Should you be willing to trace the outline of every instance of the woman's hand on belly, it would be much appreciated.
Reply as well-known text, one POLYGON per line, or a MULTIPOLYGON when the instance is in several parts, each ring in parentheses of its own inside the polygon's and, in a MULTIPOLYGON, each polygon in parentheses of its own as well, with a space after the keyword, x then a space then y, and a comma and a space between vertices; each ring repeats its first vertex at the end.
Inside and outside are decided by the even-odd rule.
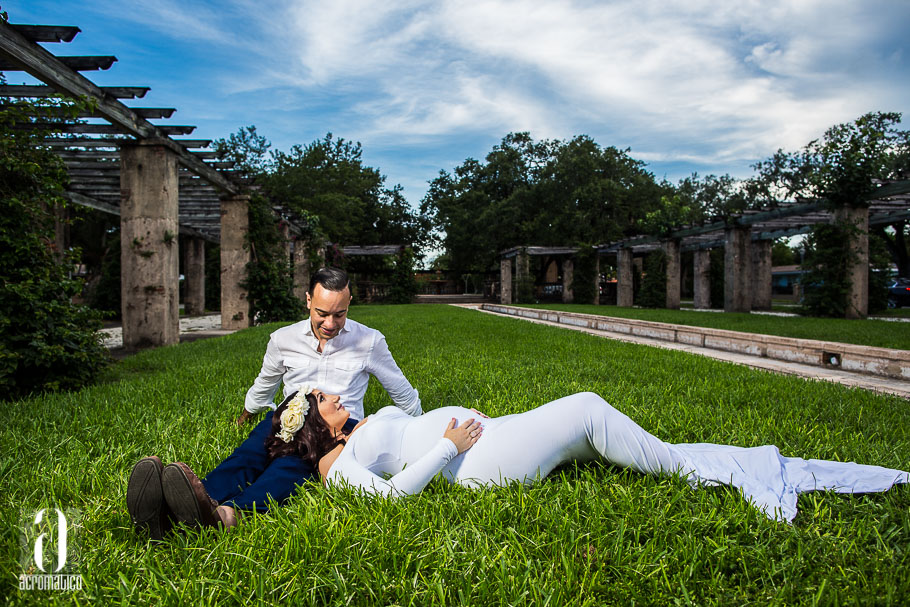
POLYGON ((455 445, 459 454, 465 452, 475 444, 482 434, 483 428, 481 424, 472 418, 465 421, 461 426, 457 426, 457 422, 456 418, 452 418, 445 431, 443 437, 452 441, 455 445))

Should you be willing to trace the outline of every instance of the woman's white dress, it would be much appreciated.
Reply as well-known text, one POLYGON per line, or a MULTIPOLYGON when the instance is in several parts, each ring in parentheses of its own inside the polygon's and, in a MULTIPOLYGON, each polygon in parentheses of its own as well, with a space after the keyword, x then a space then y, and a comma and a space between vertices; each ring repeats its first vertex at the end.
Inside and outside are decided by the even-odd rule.
POLYGON ((441 437, 447 423, 455 417, 459 424, 478 415, 462 407, 442 407, 415 418, 394 407, 383 408, 355 433, 327 473, 328 483, 349 485, 382 495, 404 495, 419 492, 439 472, 450 481, 467 486, 498 485, 514 481, 529 483, 543 477, 562 463, 598 459, 649 474, 679 474, 693 486, 727 484, 738 487, 747 499, 773 519, 791 521, 796 515, 798 493, 817 490, 831 490, 843 493, 882 492, 897 483, 910 483, 909 472, 869 465, 783 457, 775 445, 747 448, 710 444, 670 444, 657 439, 594 393, 579 393, 546 404, 528 412, 481 420, 485 430, 476 445, 459 455, 453 442, 441 437))

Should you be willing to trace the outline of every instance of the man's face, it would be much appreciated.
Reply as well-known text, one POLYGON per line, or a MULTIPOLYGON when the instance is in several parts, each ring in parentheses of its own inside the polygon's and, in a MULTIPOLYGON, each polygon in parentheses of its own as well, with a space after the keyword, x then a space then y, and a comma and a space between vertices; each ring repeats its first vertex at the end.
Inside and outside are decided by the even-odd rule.
POLYGON ((341 291, 332 291, 325 289, 321 284, 316 284, 312 295, 307 292, 307 306, 309 310, 312 329, 319 341, 331 339, 338 335, 345 323, 349 306, 352 298, 348 287, 341 291))

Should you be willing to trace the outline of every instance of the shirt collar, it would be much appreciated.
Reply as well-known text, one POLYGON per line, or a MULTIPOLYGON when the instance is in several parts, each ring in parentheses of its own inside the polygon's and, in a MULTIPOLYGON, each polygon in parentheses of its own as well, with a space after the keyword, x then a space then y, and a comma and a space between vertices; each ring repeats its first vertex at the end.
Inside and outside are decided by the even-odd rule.
MULTIPOLYGON (((305 321, 305 326, 304 335, 310 336, 315 338, 315 335, 313 331, 312 324, 311 320, 308 317, 305 321)), ((350 332, 350 329, 348 323, 350 320, 349 318, 341 329, 340 333, 350 332)), ((337 337, 332 339, 336 339, 337 337)))

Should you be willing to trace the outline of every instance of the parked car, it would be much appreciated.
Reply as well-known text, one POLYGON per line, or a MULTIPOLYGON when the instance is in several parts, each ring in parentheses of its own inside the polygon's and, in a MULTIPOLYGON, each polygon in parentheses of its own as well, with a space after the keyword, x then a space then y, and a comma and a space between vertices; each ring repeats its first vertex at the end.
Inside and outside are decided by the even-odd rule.
POLYGON ((906 278, 896 278, 889 283, 888 304, 888 308, 895 308, 899 307, 910 306, 910 279, 906 278))

